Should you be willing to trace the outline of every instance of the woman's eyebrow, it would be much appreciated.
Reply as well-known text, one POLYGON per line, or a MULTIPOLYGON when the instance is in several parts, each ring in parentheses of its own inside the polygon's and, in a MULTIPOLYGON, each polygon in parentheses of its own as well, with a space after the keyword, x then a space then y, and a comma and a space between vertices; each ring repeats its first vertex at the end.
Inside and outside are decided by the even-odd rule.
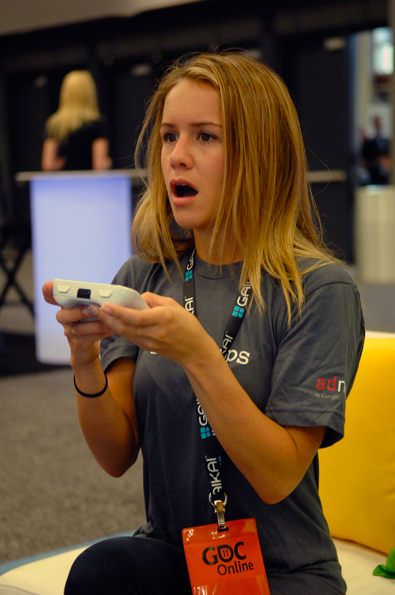
MULTIPOLYGON (((216 123, 218 122, 208 121, 203 121, 195 123, 193 122, 188 125, 191 127, 199 127, 208 125, 210 126, 214 126, 220 128, 222 128, 222 124, 216 123)), ((161 127, 173 128, 177 126, 174 124, 166 122, 162 122, 160 126, 161 127)))

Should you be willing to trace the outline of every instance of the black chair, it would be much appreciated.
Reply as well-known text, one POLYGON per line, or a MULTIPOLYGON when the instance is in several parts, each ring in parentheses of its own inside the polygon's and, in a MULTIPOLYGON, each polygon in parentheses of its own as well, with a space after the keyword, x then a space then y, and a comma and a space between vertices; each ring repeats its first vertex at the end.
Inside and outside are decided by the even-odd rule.
POLYGON ((30 221, 18 220, 12 216, 10 205, 6 200, 4 190, 0 186, 0 196, 2 211, 2 217, 0 225, 0 267, 5 275, 5 280, 3 285, 0 289, 0 308, 6 304, 6 297, 11 288, 14 288, 23 304, 27 307, 34 317, 34 309, 33 304, 17 280, 17 274, 22 264, 26 254, 31 249, 31 228, 30 221))

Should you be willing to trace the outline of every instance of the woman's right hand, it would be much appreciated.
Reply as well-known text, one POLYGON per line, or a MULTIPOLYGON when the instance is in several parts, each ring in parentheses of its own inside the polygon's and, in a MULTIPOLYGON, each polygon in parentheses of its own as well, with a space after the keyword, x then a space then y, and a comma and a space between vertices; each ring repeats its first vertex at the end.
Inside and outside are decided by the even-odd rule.
MULTIPOLYGON (((70 347, 70 363, 73 369, 76 383, 79 388, 77 392, 77 403, 80 424, 86 441, 98 462, 106 472, 115 477, 122 475, 136 460, 139 450, 139 442, 132 387, 134 367, 134 362, 126 357, 115 361, 107 372, 108 387, 98 399, 85 398, 80 391, 90 394, 100 391, 104 385, 104 374, 99 356, 100 352, 99 339, 115 334, 112 329, 99 320, 85 321, 97 312, 97 307, 81 306, 68 309, 61 306, 56 315, 57 321, 62 325, 70 347)), ((59 306, 53 297, 53 284, 48 280, 42 287, 43 296, 47 303, 59 306)))
POLYGON ((100 351, 99 340, 105 337, 113 334, 113 331, 102 322, 97 320, 93 321, 87 320, 93 316, 88 306, 81 306, 68 309, 60 306, 53 297, 53 283, 47 280, 42 287, 42 291, 45 301, 50 304, 59 306, 59 310, 56 315, 57 321, 63 326, 65 335, 68 341, 70 349, 70 363, 75 372, 81 368, 89 367, 96 363, 98 359, 100 351))

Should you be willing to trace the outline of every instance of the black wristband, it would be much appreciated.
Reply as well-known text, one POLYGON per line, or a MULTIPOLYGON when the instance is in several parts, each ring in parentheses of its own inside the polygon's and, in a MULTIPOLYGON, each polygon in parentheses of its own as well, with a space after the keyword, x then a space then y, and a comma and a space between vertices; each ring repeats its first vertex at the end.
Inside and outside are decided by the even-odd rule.
POLYGON ((74 386, 77 392, 82 396, 90 398, 95 398, 100 396, 104 394, 106 391, 108 387, 108 379, 106 374, 105 376, 105 384, 104 388, 100 391, 96 393, 86 393, 80 390, 77 385, 76 383, 75 376, 73 376, 74 386))

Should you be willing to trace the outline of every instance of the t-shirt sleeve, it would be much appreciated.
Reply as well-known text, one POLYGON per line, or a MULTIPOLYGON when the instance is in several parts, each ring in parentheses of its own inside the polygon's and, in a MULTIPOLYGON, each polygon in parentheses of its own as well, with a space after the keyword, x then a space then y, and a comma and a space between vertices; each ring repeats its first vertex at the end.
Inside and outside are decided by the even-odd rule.
POLYGON ((302 427, 325 426, 327 430, 322 446, 328 446, 341 438, 344 434, 345 402, 354 380, 362 350, 364 338, 364 325, 358 291, 353 283, 336 282, 323 285, 306 294, 306 298, 302 313, 284 335, 279 344, 272 375, 272 385, 265 413, 282 426, 298 426, 302 427))
POLYGON ((105 118, 101 117, 100 119, 96 120, 91 123, 91 128, 93 140, 95 140, 101 138, 108 138, 109 134, 108 124, 105 118))
POLYGON ((128 358, 134 361, 136 361, 138 353, 138 347, 125 339, 117 335, 113 335, 113 336, 106 338, 101 341, 101 362, 104 371, 107 371, 111 364, 122 358, 128 358))

